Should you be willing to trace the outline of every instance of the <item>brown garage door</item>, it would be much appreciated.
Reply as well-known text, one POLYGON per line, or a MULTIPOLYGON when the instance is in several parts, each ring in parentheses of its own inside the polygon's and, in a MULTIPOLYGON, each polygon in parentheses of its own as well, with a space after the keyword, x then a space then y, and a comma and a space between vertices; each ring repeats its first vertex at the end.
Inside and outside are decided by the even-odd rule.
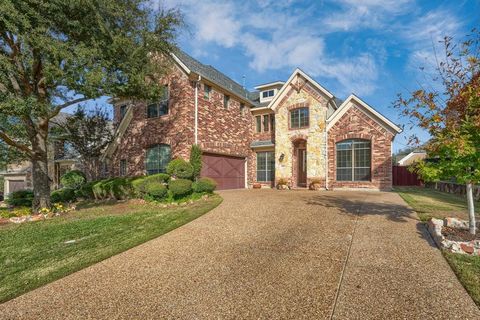
POLYGON ((202 159, 202 163, 203 163, 201 175, 204 177, 209 177, 215 180, 218 184, 217 189, 230 189, 245 188, 245 159, 236 157, 212 154, 203 154, 202 159))

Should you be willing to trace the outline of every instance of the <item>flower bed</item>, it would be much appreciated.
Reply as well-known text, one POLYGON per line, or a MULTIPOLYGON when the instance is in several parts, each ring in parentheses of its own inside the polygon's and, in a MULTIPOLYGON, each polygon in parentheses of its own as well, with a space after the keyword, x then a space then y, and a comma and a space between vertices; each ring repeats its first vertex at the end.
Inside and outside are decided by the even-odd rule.
POLYGON ((437 219, 433 218, 428 221, 428 229, 436 244, 440 247, 454 253, 459 253, 471 255, 480 256, 480 241, 479 232, 477 235, 473 235, 468 232, 468 221, 461 220, 456 218, 437 219))

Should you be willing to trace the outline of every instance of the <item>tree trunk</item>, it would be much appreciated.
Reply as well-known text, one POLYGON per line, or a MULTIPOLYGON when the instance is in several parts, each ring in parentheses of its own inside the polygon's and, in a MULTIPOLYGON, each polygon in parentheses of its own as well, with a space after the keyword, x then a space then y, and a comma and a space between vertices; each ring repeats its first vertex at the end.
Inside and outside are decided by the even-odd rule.
POLYGON ((33 205, 33 209, 35 212, 42 208, 50 208, 51 204, 50 199, 50 179, 48 175, 48 161, 47 142, 46 138, 42 137, 41 135, 37 134, 35 143, 32 143, 32 149, 33 153, 32 162, 32 177, 34 196, 33 205))
POLYGON ((468 209, 469 217, 469 232, 472 234, 476 234, 476 224, 473 195, 473 188, 472 183, 468 182, 466 185, 468 209))

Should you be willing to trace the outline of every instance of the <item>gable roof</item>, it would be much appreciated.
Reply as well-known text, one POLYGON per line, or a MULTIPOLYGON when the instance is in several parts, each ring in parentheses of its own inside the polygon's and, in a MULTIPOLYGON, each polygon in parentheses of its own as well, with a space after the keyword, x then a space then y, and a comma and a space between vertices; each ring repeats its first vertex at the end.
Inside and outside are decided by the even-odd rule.
POLYGON ((399 165, 403 165, 403 161, 404 162, 409 159, 415 155, 426 155, 426 152, 422 150, 415 150, 404 156, 401 159, 396 161, 399 165))
POLYGON ((382 123, 388 129, 393 133, 401 133, 402 129, 395 124, 366 103, 354 94, 351 94, 338 108, 327 120, 327 131, 331 129, 336 122, 351 108, 353 104, 349 102, 355 101, 360 108, 364 110, 368 115, 376 121, 382 123))
POLYGON ((289 78, 283 85, 280 90, 270 102, 268 105, 269 108, 274 109, 283 96, 287 93, 287 89, 295 77, 297 75, 301 75, 303 77, 317 89, 329 98, 334 100, 334 97, 332 93, 331 93, 317 82, 314 80, 302 70, 300 68, 296 68, 289 78))
POLYGON ((243 86, 233 80, 212 66, 203 64, 186 53, 182 50, 178 50, 172 54, 174 59, 188 74, 193 73, 200 75, 204 78, 229 91, 244 99, 246 99, 253 103, 254 103, 253 99, 254 95, 243 87, 243 86))

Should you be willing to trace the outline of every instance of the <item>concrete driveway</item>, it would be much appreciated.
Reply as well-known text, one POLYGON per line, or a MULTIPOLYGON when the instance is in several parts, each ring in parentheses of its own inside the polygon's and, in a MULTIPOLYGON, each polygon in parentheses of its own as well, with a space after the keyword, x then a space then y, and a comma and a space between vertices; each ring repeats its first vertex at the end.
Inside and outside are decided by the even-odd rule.
POLYGON ((216 209, 196 220, 163 236, 19 297, 0 306, 0 319, 190 319, 285 319, 289 318, 342 319, 480 319, 480 313, 422 227, 396 193, 340 191, 329 192, 256 190, 223 191, 224 202, 216 209))

